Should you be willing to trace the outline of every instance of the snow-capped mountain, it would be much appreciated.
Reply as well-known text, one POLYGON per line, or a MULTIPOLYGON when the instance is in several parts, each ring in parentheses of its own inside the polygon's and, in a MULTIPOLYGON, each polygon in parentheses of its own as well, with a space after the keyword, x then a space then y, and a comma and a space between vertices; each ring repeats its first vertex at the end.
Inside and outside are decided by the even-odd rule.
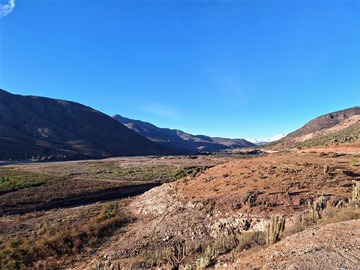
POLYGON ((262 145, 267 144, 271 142, 279 140, 287 135, 288 134, 280 134, 271 137, 265 138, 251 138, 245 139, 248 141, 253 143, 257 145, 262 145))

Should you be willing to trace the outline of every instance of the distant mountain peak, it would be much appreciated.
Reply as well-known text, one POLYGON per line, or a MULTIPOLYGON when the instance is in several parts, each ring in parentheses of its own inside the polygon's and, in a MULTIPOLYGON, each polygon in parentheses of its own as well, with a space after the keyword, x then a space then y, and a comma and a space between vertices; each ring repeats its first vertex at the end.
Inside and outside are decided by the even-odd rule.
POLYGON ((211 152, 223 150, 230 148, 236 148, 253 147, 255 145, 243 139, 231 139, 215 137, 211 137, 203 135, 193 135, 177 129, 160 128, 150 123, 138 120, 134 120, 118 115, 114 115, 113 118, 134 131, 145 137, 166 147, 170 148, 179 153, 188 153, 211 152))
POLYGON ((288 134, 282 133, 284 134, 280 134, 265 138, 252 138, 246 139, 246 140, 255 144, 266 144, 272 142, 277 141, 281 139, 287 135, 288 134))

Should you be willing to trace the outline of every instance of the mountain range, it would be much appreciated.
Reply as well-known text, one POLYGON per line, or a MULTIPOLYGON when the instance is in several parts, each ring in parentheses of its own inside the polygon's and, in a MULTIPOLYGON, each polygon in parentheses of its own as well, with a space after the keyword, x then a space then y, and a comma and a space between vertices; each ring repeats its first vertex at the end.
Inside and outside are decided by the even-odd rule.
POLYGON ((213 138, 201 135, 195 136, 178 130, 162 129, 148 123, 127 119, 118 115, 113 118, 94 109, 81 104, 69 101, 33 96, 24 96, 12 94, 0 88, 0 159, 27 159, 31 158, 52 159, 69 159, 102 158, 116 156, 177 154, 184 154, 219 151, 228 148, 255 146, 243 139, 235 139, 213 138))
POLYGON ((113 118, 130 129, 136 132, 142 136, 165 147, 165 148, 170 149, 179 153, 188 153, 211 152, 237 148, 254 147, 254 144, 243 139, 231 139, 216 137, 211 137, 203 135, 193 135, 177 129, 160 128, 150 123, 137 120, 129 119, 117 114, 113 116, 113 118))
MULTIPOLYGON (((123 117, 119 115, 110 116, 84 105, 74 102, 43 97, 14 95, 0 88, 0 159, 28 159, 33 157, 51 159, 70 159, 101 158, 117 156, 150 155, 181 154, 198 154, 237 148, 252 147, 256 145, 244 139, 231 139, 198 135, 193 135, 177 129, 160 128, 150 123, 123 117)), ((312 120, 299 129, 272 143, 268 147, 276 150, 351 142, 360 139, 360 106, 330 113, 320 116, 312 120)), ((254 140, 256 144, 262 143, 254 140)))
POLYGON ((114 156, 161 154, 168 153, 163 147, 141 136, 122 125, 110 117, 89 107, 73 102, 40 97, 15 95, 0 89, 0 159, 26 159, 35 156, 49 157, 54 156, 64 159, 100 158, 114 156))

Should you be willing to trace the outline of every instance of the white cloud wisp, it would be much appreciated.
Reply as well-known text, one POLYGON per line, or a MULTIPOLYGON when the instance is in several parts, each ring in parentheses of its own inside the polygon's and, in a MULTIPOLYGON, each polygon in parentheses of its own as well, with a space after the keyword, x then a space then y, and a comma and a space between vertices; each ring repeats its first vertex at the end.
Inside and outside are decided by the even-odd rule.
POLYGON ((10 1, 6 4, 1 4, 0 7, 0 18, 2 18, 6 16, 12 12, 12 11, 15 7, 15 0, 8 0, 10 1))

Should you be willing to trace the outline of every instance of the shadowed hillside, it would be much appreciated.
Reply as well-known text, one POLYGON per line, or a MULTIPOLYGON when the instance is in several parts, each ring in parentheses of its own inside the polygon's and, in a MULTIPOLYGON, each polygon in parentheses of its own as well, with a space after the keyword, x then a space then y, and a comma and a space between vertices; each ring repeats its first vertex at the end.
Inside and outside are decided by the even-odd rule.
POLYGON ((116 114, 113 118, 139 134, 168 148, 170 148, 180 153, 188 153, 209 152, 218 151, 230 148, 236 148, 253 147, 255 145, 243 139, 232 139, 212 137, 201 135, 192 135, 179 130, 164 128, 160 128, 152 124, 145 122, 126 118, 116 114))
POLYGON ((34 156, 54 156, 62 159, 67 158, 92 158, 128 155, 160 154, 164 152, 160 146, 142 137, 120 124, 110 117, 89 107, 77 103, 40 97, 15 95, 0 89, 0 159, 25 159, 34 156))

